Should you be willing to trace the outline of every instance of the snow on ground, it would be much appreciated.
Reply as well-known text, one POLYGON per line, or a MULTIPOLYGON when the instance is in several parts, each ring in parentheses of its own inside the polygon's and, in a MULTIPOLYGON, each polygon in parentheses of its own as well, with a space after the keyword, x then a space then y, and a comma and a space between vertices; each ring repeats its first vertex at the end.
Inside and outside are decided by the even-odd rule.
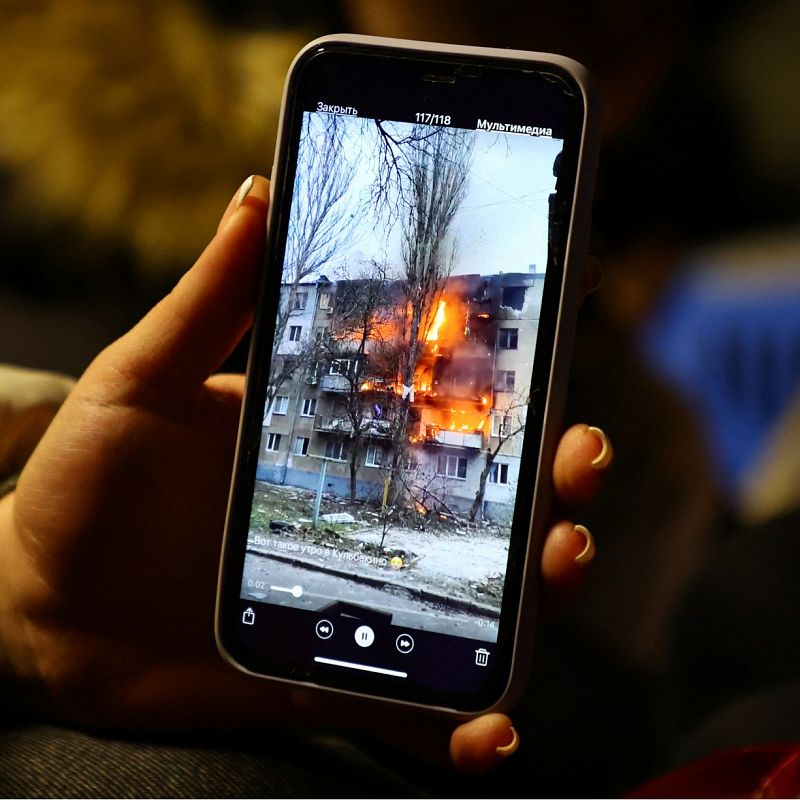
POLYGON ((338 517, 346 512, 352 523, 324 521, 313 531, 309 517, 314 494, 306 490, 257 483, 256 510, 251 521, 249 548, 252 553, 295 563, 300 568, 304 565, 326 570, 333 574, 351 574, 385 582, 387 589, 402 588, 426 589, 442 597, 458 598, 498 608, 508 554, 508 537, 497 525, 427 519, 410 520, 408 525, 398 524, 399 520, 387 528, 381 552, 380 547, 383 532, 378 513, 367 506, 351 504, 339 498, 323 495, 323 510, 338 517), (390 565, 390 558, 401 555, 403 563, 390 565))
MULTIPOLYGON (((507 539, 494 533, 486 533, 480 530, 471 530, 463 532, 437 531, 417 531, 405 529, 389 529, 384 544, 385 549, 390 551, 396 547, 416 554, 417 558, 411 566, 420 577, 431 577, 444 576, 457 580, 481 581, 504 573, 508 554, 507 539)), ((349 538, 379 544, 382 532, 374 530, 353 533, 349 538)))

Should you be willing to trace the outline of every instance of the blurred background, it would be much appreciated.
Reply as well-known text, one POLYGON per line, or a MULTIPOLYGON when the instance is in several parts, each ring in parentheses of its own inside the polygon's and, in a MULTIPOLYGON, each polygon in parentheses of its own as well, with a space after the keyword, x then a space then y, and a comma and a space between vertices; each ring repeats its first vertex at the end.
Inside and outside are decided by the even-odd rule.
POLYGON ((511 760, 495 779, 496 794, 563 796, 617 795, 659 772, 720 747, 800 737, 800 614, 795 576, 800 547, 800 117, 795 108, 800 72, 800 5, 794 0, 536 2, 309 0, 0 0, 0 362, 78 375, 98 351, 134 323, 197 257, 240 180, 254 172, 269 174, 283 78, 296 49, 313 36, 343 31, 558 52, 585 63, 597 78, 604 100, 603 150, 595 204, 592 251, 604 262, 605 285, 585 303, 578 337, 567 420, 603 426, 615 444, 617 463, 602 500, 579 514, 598 540, 598 556, 579 602, 542 625, 534 685, 515 717, 530 758, 511 760))

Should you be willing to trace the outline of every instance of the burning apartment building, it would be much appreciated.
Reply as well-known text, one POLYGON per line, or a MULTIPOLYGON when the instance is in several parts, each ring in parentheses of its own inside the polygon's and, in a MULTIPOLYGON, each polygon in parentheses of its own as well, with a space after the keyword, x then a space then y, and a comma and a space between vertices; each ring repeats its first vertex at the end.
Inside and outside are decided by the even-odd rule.
POLYGON ((420 329, 413 368, 413 385, 403 385, 397 364, 409 348, 406 326, 408 302, 401 281, 313 281, 296 286, 292 309, 274 356, 291 364, 265 415, 257 479, 273 484, 318 489, 323 462, 325 493, 385 505, 391 486, 403 502, 423 513, 432 512, 509 523, 517 484, 544 278, 533 270, 527 273, 451 276, 430 302, 425 325, 420 329))

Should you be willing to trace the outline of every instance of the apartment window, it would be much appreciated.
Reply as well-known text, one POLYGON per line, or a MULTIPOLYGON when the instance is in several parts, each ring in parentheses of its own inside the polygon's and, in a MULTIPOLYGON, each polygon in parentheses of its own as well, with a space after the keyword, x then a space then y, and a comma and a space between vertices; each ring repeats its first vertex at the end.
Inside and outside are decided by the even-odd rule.
POLYGON ((305 456, 308 452, 310 439, 307 437, 298 436, 295 440, 294 451, 294 455, 305 456))
POLYGON ((289 341, 299 342, 301 338, 302 326, 290 326, 289 335, 289 341))
POLYGON ((506 463, 493 462, 490 468, 488 479, 489 482, 495 484, 508 484, 508 467, 510 466, 506 463))
POLYGON ((453 478, 462 479, 466 479, 467 463, 466 457, 450 455, 439 455, 437 465, 437 474, 453 478))
POLYGON ((510 414, 498 413, 494 413, 491 418, 491 435, 506 437, 510 435, 514 423, 514 419, 510 414))
POLYGON ((524 304, 526 287, 522 286, 508 286, 502 288, 502 293, 501 306, 508 307, 517 310, 522 310, 524 304))
POLYGON ((308 365, 305 371, 305 379, 307 384, 314 385, 318 382, 321 366, 319 362, 315 362, 309 365, 308 365))
POLYGON ((346 456, 346 450, 343 440, 333 439, 326 443, 325 456, 328 458, 339 460, 345 460, 346 456))
POLYGON ((344 375, 350 374, 351 370, 351 359, 338 359, 332 361, 330 365, 330 374, 333 375, 339 374, 344 375))
POLYGON ((297 291, 295 295, 293 309, 296 310, 303 310, 306 308, 308 299, 308 291, 297 291))
POLYGON ((314 416, 316 412, 317 403, 317 399, 309 397, 303 399, 301 410, 301 416, 308 417, 314 416))
POLYGON ((324 310, 331 307, 331 294, 327 292, 319 293, 319 308, 324 310))
POLYGON ((377 445, 368 445, 365 461, 365 465, 371 467, 381 467, 384 463, 384 451, 382 447, 377 445))
POLYGON ((505 418, 503 414, 493 413, 491 417, 491 431, 490 429, 491 436, 500 436, 505 426, 505 418))
POLYGON ((293 356, 283 356, 283 371, 287 377, 287 381, 293 375, 294 371, 298 368, 299 364, 299 359, 293 356))
POLYGON ((495 384, 495 389, 499 391, 514 391, 515 385, 515 370, 498 370, 497 372, 495 384))
POLYGON ((275 398, 273 406, 273 414, 278 415, 284 415, 287 413, 288 405, 288 396, 278 395, 275 398))
POLYGON ((272 452, 276 452, 280 449, 281 434, 272 433, 268 434, 266 450, 272 452))
POLYGON ((326 327, 322 326, 318 326, 315 330, 315 339, 317 342, 321 342, 325 339, 326 333, 326 327))
POLYGON ((518 328, 509 328, 507 329, 500 329, 498 332, 498 347, 501 349, 511 349, 516 350, 518 347, 518 328))

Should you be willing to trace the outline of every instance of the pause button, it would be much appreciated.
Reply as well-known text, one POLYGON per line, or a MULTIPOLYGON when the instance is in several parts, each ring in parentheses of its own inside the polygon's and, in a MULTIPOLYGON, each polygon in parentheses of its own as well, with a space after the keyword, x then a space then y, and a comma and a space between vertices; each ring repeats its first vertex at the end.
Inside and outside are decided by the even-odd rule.
POLYGON ((372 629, 366 625, 362 625, 357 628, 355 632, 355 642, 361 647, 365 648, 370 646, 374 641, 375 635, 372 629))

